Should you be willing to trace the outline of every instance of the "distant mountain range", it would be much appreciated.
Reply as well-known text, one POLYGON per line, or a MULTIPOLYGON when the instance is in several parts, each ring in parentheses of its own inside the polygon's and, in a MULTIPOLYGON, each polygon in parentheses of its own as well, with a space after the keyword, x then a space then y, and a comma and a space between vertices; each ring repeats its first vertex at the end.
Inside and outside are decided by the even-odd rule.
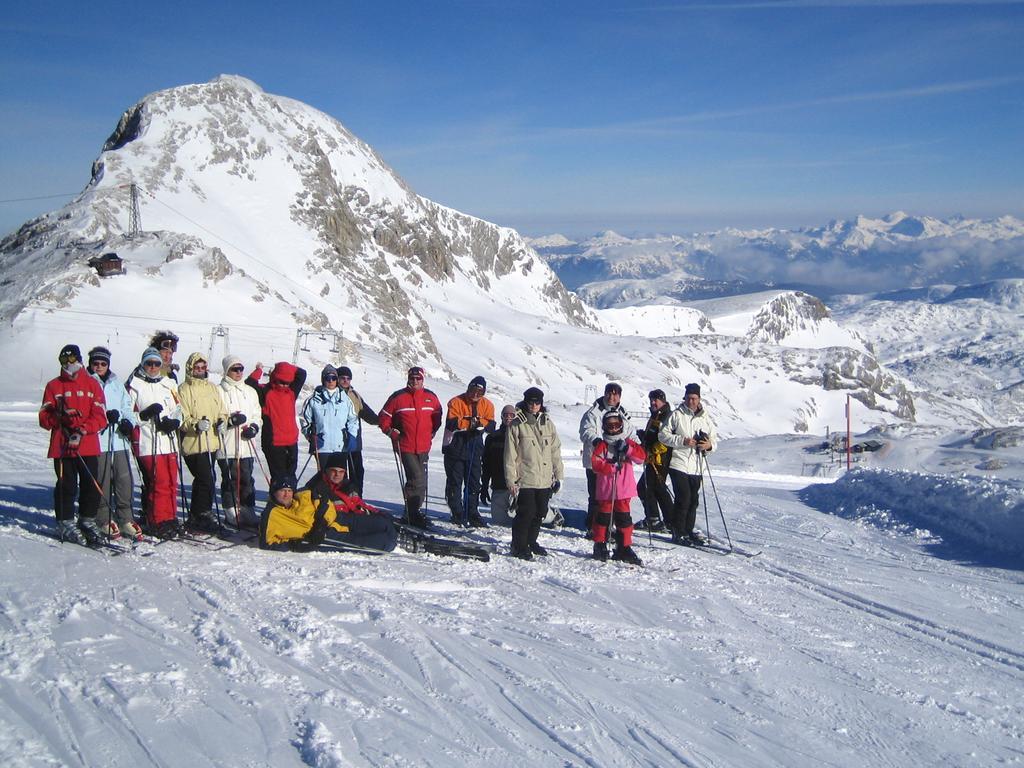
POLYGON ((999 279, 1024 277, 1024 221, 1011 216, 988 220, 957 217, 945 220, 896 212, 878 220, 861 216, 849 221, 832 221, 824 227, 794 230, 771 229, 750 231, 727 229, 710 233, 629 238, 610 231, 577 242, 557 234, 528 241, 547 261, 565 285, 594 306, 605 307, 732 295, 770 288, 798 289, 826 298, 843 293, 871 293, 940 284, 970 285, 999 279))

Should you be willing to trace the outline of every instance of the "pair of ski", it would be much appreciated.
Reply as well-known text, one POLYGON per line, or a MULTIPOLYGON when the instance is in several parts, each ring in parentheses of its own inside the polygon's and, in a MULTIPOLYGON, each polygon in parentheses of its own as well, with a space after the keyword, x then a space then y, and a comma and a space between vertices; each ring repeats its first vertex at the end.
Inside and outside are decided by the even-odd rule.
MULTIPOLYGON (((394 524, 399 533, 399 548, 405 552, 414 553, 422 552, 436 555, 488 562, 491 554, 497 551, 497 546, 492 544, 474 543, 439 537, 424 532, 420 529, 394 519, 394 524)), ((327 549, 377 555, 388 555, 389 553, 353 544, 343 543, 334 540, 322 542, 320 549, 327 549)))
POLYGON ((673 542, 671 537, 660 536, 655 535, 654 540, 671 544, 675 547, 684 548, 707 552, 723 556, 733 554, 747 558, 752 558, 763 554, 761 550, 754 552, 733 546, 723 546, 708 540, 700 544, 690 542, 682 543, 673 542))

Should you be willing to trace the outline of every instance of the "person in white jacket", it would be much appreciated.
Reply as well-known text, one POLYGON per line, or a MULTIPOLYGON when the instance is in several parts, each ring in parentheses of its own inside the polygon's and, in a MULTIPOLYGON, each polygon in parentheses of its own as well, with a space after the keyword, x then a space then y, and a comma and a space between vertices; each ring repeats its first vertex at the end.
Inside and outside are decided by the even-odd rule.
POLYGON ((259 518, 256 512, 256 497, 253 473, 256 446, 254 439, 262 427, 262 414, 257 392, 243 381, 245 368, 241 358, 229 354, 222 359, 223 376, 219 385, 221 398, 228 416, 221 437, 221 447, 217 454, 221 475, 221 497, 227 523, 236 527, 240 523, 250 526, 259 526, 259 518))
POLYGON ((697 545, 705 543, 704 537, 694 529, 703 471, 703 455, 714 450, 717 440, 715 428, 701 402, 700 386, 694 382, 686 385, 683 402, 674 410, 659 431, 658 441, 673 450, 669 466, 669 473, 674 493, 673 518, 669 523, 674 544, 697 545))
POLYGON ((182 532, 177 520, 178 462, 178 448, 177 431, 181 423, 182 413, 175 384, 160 371, 163 361, 156 348, 150 347, 143 353, 140 369, 142 373, 132 377, 128 391, 140 422, 137 454, 143 479, 143 492, 142 496, 146 527, 153 534, 161 538, 174 538, 182 532))

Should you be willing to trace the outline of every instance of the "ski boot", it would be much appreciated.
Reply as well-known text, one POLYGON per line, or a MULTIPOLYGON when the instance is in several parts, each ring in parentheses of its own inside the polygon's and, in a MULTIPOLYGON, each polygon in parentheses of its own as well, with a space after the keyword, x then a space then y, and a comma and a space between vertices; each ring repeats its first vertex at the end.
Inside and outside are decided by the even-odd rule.
POLYGON ((593 546, 593 559, 603 562, 607 561, 609 556, 608 545, 604 542, 595 542, 593 546))
POLYGON ((626 546, 624 547, 617 547, 612 556, 612 560, 619 561, 636 566, 642 566, 642 561, 631 547, 626 546))
POLYGON ((83 534, 79 529, 74 520, 64 520, 58 522, 58 532, 62 541, 69 542, 85 546, 87 545, 86 540, 83 534))

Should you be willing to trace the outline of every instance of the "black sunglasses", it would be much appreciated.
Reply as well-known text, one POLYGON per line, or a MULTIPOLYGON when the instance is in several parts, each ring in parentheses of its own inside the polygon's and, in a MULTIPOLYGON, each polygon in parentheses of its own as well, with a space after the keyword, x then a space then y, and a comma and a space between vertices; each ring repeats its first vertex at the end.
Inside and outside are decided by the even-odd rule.
POLYGON ((324 381, 337 381, 339 378, 335 375, 327 375, 323 377, 324 381))
POLYGON ((229 372, 238 373, 240 373, 244 371, 244 367, 240 366, 234 366, 230 368, 229 367, 229 372))

